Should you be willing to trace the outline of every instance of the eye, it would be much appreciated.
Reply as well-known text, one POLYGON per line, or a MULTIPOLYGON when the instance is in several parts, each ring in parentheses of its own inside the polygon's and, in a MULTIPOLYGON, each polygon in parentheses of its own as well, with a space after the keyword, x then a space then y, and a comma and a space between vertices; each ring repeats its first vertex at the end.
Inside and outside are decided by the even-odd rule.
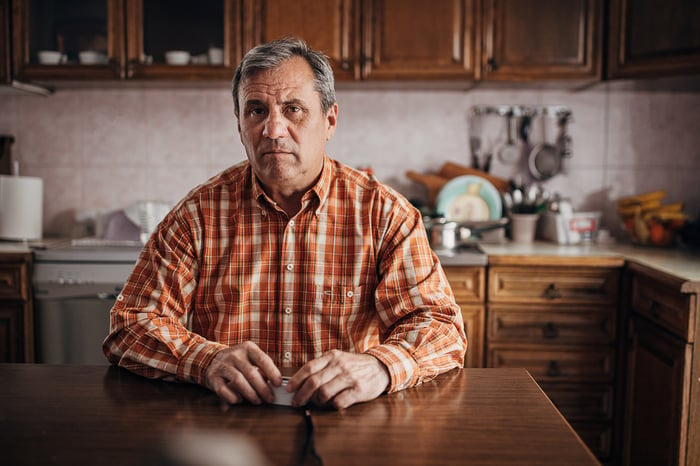
POLYGON ((297 113, 302 111, 301 107, 292 105, 288 107, 288 111, 293 113, 297 113))
POLYGON ((248 113, 253 116, 257 116, 262 115, 265 113, 265 109, 261 107, 251 107, 248 113))

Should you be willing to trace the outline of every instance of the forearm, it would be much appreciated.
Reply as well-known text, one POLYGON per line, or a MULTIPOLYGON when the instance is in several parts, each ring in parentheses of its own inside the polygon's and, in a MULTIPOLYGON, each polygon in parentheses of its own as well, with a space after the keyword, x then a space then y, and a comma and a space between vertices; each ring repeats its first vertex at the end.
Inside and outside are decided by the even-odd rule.
POLYGON ((158 319, 151 319, 142 324, 138 322, 129 324, 117 314, 112 316, 112 328, 103 345, 104 352, 110 362, 140 375, 150 378, 156 378, 204 384, 206 370, 214 356, 227 346, 206 339, 170 322, 165 323, 158 319))
POLYGON ((388 392, 402 390, 429 381, 438 375, 454 368, 463 366, 467 345, 459 306, 455 304, 444 315, 455 315, 453 319, 436 319, 429 315, 422 317, 412 316, 409 322, 397 325, 388 338, 380 345, 370 349, 366 352, 376 357, 387 367, 391 379, 388 392), (423 323, 416 325, 415 318, 421 319, 423 323))

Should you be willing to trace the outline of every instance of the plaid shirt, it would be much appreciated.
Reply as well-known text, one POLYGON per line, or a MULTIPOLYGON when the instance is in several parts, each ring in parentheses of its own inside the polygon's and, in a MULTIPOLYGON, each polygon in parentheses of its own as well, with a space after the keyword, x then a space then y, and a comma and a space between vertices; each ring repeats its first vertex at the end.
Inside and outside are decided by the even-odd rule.
POLYGON ((247 162, 230 168, 190 192, 163 220, 142 251, 137 263, 111 311, 111 326, 103 348, 110 361, 147 377, 183 380, 203 384, 208 364, 219 350, 249 340, 255 342, 281 368, 295 368, 332 349, 371 354, 387 365, 391 379, 389 391, 395 391, 427 381, 441 373, 463 365, 467 345, 461 313, 443 271, 429 245, 419 212, 398 194, 369 176, 326 157, 320 180, 303 196, 301 211, 291 219, 262 191, 247 162))

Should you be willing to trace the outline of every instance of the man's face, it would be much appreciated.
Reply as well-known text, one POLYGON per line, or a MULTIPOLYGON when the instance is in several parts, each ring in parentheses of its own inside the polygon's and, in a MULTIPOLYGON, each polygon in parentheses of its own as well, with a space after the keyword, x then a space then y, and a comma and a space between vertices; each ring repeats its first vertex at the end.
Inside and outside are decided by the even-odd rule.
POLYGON ((293 57, 276 68, 260 72, 242 81, 238 93, 240 113, 238 117, 238 129, 249 160, 256 175, 270 195, 278 193, 289 195, 306 191, 316 180, 322 169, 326 143, 334 133, 337 117, 337 103, 325 115, 321 109, 320 97, 314 86, 314 77, 311 68, 302 57, 293 57))

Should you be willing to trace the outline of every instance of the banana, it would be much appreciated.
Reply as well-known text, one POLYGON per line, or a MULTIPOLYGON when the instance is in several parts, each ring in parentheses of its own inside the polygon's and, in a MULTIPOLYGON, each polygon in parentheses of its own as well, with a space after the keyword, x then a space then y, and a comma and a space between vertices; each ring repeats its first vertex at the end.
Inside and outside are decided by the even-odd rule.
POLYGON ((636 205, 652 201, 661 201, 667 194, 667 190, 657 190, 633 196, 622 198, 618 200, 618 206, 622 208, 636 205))
POLYGON ((641 208, 637 207, 634 217, 634 227, 635 235, 637 239, 641 244, 645 244, 648 242, 650 234, 649 229, 641 214, 641 208))

